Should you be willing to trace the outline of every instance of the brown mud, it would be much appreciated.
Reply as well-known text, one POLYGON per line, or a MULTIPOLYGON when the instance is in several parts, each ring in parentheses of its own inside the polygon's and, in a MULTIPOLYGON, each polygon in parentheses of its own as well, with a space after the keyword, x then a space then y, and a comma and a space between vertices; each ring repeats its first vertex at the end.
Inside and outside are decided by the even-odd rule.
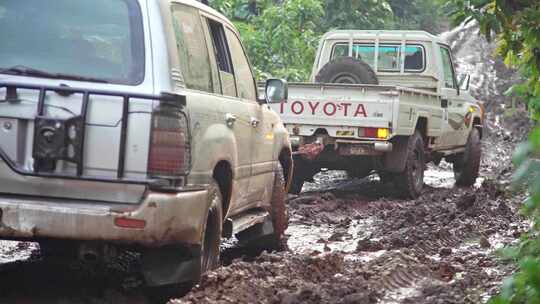
MULTIPOLYGON (((417 200, 399 200, 392 184, 382 184, 376 175, 363 179, 349 180, 344 172, 326 172, 317 176, 314 183, 305 184, 302 195, 288 198, 291 220, 288 231, 288 249, 282 252, 258 254, 230 243, 223 246, 222 259, 224 266, 206 275, 200 285, 185 296, 169 303, 427 303, 484 303, 499 290, 502 280, 512 272, 512 266, 503 262, 498 255, 499 248, 516 243, 519 235, 530 226, 517 212, 525 196, 510 189, 512 169, 511 156, 516 144, 522 140, 529 126, 523 113, 505 117, 501 90, 516 80, 505 71, 493 70, 491 62, 478 66, 490 53, 490 47, 485 41, 471 44, 481 46, 476 59, 458 53, 462 65, 467 63, 480 79, 473 91, 478 98, 489 101, 487 107, 490 113, 484 130, 483 157, 480 177, 473 188, 455 188, 451 165, 444 162, 438 167, 429 165, 425 178, 425 190, 417 200)), ((143 284, 136 254, 127 252, 114 261, 103 265, 98 265, 43 257, 37 244, 32 243, 0 241, 0 303, 150 303, 143 284)), ((467 27, 454 33, 454 47, 462 45, 473 29, 467 27)))
POLYGON ((451 164, 442 163, 440 167, 430 165, 426 173, 426 187, 421 197, 415 200, 400 200, 393 191, 393 184, 381 184, 376 176, 360 180, 348 180, 342 172, 329 172, 317 176, 315 183, 307 185, 300 196, 291 198, 289 202, 291 217, 287 252, 265 253, 254 259, 248 256, 237 258, 234 262, 207 275, 200 286, 183 298, 170 303, 483 303, 497 291, 503 279, 511 273, 512 267, 502 262, 497 253, 498 249, 513 244, 528 225, 516 212, 525 196, 509 191, 511 169, 510 157, 515 141, 506 139, 503 133, 492 132, 484 143, 484 157, 481 176, 473 188, 455 188, 451 164))
MULTIPOLYGON (((393 184, 382 184, 376 175, 363 179, 349 180, 345 173, 332 171, 319 174, 313 183, 305 185, 302 195, 289 197, 290 225, 287 231, 288 249, 282 252, 256 254, 233 243, 223 247, 223 266, 205 276, 201 284, 185 296, 170 303, 482 303, 499 290, 502 280, 514 270, 497 256, 498 249, 516 242, 520 234, 527 229, 528 223, 516 212, 525 196, 512 192, 509 187, 512 172, 511 154, 519 137, 493 128, 483 143, 484 154, 480 177, 473 188, 455 188, 451 165, 443 162, 439 167, 427 166, 424 193, 417 200, 401 200, 394 191, 393 184)), ((39 245, 32 243, 0 241, 0 303, 151 303, 142 283, 137 254, 126 252, 117 260, 103 266, 41 257, 39 245)))

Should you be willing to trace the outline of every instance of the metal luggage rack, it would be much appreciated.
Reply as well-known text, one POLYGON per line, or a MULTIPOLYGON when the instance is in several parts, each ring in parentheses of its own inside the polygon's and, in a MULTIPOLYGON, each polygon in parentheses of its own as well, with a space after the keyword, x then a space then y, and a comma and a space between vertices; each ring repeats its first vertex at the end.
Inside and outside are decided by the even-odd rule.
MULTIPOLYGON (((184 95, 163 92, 159 95, 136 94, 125 92, 102 90, 93 90, 77 88, 66 86, 46 86, 20 83, 0 82, 0 89, 5 89, 6 98, 0 102, 19 102, 17 90, 22 89, 39 91, 35 123, 32 155, 34 159, 33 171, 23 170, 0 148, 0 158, 5 161, 10 168, 19 174, 27 176, 48 177, 118 183, 149 184, 161 184, 163 179, 125 179, 125 157, 128 125, 129 105, 131 99, 139 99, 149 101, 160 101, 166 105, 177 108, 187 121, 187 116, 183 110, 186 104, 186 99, 184 95), (91 96, 98 96, 121 97, 123 104, 121 123, 120 145, 116 178, 108 177, 96 177, 83 175, 85 133, 88 108, 91 96), (54 92, 62 96, 68 96, 74 94, 82 94, 82 102, 80 114, 66 119, 53 118, 44 116, 45 99, 48 92, 54 92), (76 164, 76 175, 71 175, 51 173, 50 164, 58 160, 62 160, 76 164)), ((188 165, 185 174, 186 176, 190 167, 188 165)), ((187 129, 188 137, 191 133, 187 129)), ((190 149, 189 144, 185 149, 190 149)))

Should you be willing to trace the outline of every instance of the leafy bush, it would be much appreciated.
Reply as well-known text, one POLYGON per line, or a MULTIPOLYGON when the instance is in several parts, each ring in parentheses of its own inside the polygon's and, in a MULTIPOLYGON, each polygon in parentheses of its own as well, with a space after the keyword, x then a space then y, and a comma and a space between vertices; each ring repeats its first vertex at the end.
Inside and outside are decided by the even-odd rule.
MULTIPOLYGON (((455 22, 468 22, 474 20, 478 21, 482 33, 489 39, 496 38, 498 43, 497 53, 503 57, 506 65, 518 69, 523 76, 524 82, 514 86, 508 92, 526 100, 531 110, 532 117, 536 119, 540 118, 540 5, 539 1, 511 0, 453 0, 455 10, 451 13, 455 22)), ((504 282, 500 295, 492 299, 490 303, 497 304, 524 303, 540 303, 540 225, 540 162, 537 158, 540 152, 540 127, 530 134, 529 141, 521 145, 516 151, 514 159, 517 169, 514 175, 514 184, 523 185, 528 189, 530 196, 522 207, 522 212, 530 218, 533 224, 531 230, 523 236, 520 244, 517 248, 506 251, 509 255, 518 265, 518 271, 510 278, 504 282)))
POLYGON ((252 61, 257 77, 261 80, 271 76, 285 78, 290 81, 307 81, 310 75, 320 37, 330 29, 361 29, 365 30, 380 29, 421 29, 432 30, 440 27, 434 25, 444 18, 434 18, 434 14, 440 16, 440 5, 432 0, 275 0, 209 0, 210 5, 224 14, 238 27, 249 57, 252 61), (399 12, 399 16, 394 14, 394 9, 399 12))

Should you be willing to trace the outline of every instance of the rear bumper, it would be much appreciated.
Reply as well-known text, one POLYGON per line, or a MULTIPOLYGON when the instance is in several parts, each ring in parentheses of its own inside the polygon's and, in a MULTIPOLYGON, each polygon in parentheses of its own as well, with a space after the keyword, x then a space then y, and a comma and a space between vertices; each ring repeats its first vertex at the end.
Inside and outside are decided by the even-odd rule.
POLYGON ((296 144, 294 146, 296 151, 292 154, 298 155, 311 160, 317 159, 321 153, 332 153, 341 156, 380 156, 393 150, 393 144, 388 141, 381 141, 351 140, 322 137, 314 141, 312 137, 306 139, 298 136, 296 137, 292 137, 291 142, 296 144))
POLYGON ((49 238, 70 240, 89 241, 101 241, 131 245, 139 245, 147 247, 156 247, 171 244, 186 244, 199 245, 202 233, 202 224, 206 216, 207 190, 194 190, 185 192, 171 193, 164 193, 150 192, 141 204, 136 205, 118 204, 109 204, 89 202, 70 202, 66 200, 59 201, 10 197, 0 197, 0 238, 37 240, 49 238), (141 220, 145 222, 145 227, 139 229, 118 227, 115 223, 116 218, 125 218, 141 220))

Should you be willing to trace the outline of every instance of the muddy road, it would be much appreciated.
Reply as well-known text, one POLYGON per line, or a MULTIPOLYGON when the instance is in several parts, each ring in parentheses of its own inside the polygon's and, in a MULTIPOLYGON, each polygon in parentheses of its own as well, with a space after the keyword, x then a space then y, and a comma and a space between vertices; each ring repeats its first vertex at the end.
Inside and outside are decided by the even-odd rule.
POLYGON ((288 250, 280 253, 265 253, 255 258, 246 256, 208 275, 199 287, 183 298, 170 303, 483 303, 499 290, 502 280, 514 270, 497 256, 498 249, 515 242, 528 225, 516 212, 525 196, 510 191, 508 186, 512 169, 510 159, 513 142, 505 132, 494 132, 484 143, 485 156, 482 167, 482 176, 472 188, 455 188, 451 165, 442 163, 440 167, 429 166, 425 179, 426 189, 420 198, 414 201, 397 199, 392 184, 381 184, 375 176, 360 180, 349 180, 341 172, 329 172, 319 175, 314 183, 305 185, 302 195, 290 199, 291 221, 289 229, 288 250))
MULTIPOLYGON (((513 268, 497 257, 497 250, 515 242, 528 225, 516 212, 525 196, 508 190, 512 169, 510 158, 517 137, 494 125, 485 142, 481 177, 473 188, 455 188, 451 165, 443 163, 438 167, 430 165, 426 173, 424 194, 417 200, 401 200, 393 193, 393 184, 382 184, 375 175, 365 179, 349 180, 343 172, 326 172, 317 176, 315 182, 306 184, 302 195, 289 198, 290 220, 287 250, 273 253, 255 253, 228 243, 223 249, 223 267, 207 275, 199 286, 182 298, 171 300, 171 303, 483 303, 499 289, 502 279, 510 274, 513 268)), ((38 244, 0 241, 0 303, 151 303, 142 283, 137 254, 126 252, 116 261, 101 266, 42 257, 38 244)))

